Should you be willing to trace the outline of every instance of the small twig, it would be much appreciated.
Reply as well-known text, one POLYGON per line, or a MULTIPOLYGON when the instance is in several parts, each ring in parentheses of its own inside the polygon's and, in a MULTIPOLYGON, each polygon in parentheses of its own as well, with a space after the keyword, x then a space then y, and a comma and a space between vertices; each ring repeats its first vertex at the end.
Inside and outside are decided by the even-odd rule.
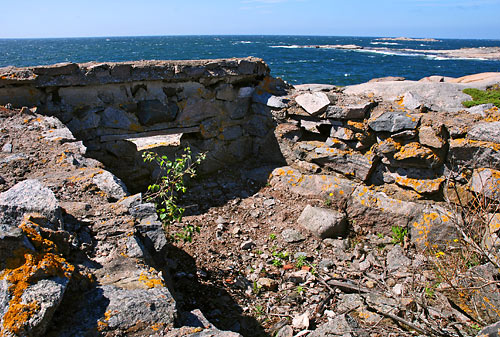
POLYGON ((420 333, 427 335, 429 335, 430 332, 412 323, 397 316, 393 314, 384 312, 372 306, 370 306, 365 300, 365 303, 370 310, 372 310, 385 317, 390 318, 411 328, 420 333))

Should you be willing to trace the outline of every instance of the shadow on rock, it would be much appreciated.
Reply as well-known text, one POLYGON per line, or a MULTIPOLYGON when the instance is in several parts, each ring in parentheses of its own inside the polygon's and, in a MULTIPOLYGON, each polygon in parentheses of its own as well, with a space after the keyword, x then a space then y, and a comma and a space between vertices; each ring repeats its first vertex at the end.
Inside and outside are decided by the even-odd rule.
MULTIPOLYGON (((180 310, 185 313, 179 316, 179 326, 195 326, 193 319, 193 314, 188 314, 194 310, 199 309, 208 320, 212 324, 219 330, 236 332, 246 337, 252 337, 269 336, 259 322, 249 315, 245 314, 243 309, 233 298, 231 294, 227 292, 223 284, 217 284, 222 278, 218 275, 212 275, 215 273, 225 274, 227 272, 220 270, 210 272, 196 266, 196 262, 193 257, 181 249, 176 247, 171 247, 169 251, 169 257, 174 264, 175 271, 173 275, 173 294, 177 301, 180 310)), ((224 275, 229 279, 233 275, 224 275)))

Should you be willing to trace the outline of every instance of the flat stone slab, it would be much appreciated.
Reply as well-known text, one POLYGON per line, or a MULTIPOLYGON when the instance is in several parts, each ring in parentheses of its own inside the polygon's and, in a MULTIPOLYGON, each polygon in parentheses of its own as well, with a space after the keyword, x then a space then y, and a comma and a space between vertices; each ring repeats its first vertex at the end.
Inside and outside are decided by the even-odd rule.
POLYGON ((295 100, 306 112, 312 115, 318 114, 324 111, 330 103, 330 100, 326 94, 321 92, 315 92, 311 93, 308 93, 297 96, 295 100))

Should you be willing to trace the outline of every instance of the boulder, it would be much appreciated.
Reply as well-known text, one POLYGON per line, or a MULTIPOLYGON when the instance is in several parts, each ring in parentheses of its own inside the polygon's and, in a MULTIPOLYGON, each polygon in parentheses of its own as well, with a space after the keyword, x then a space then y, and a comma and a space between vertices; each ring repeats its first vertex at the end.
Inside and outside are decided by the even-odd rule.
POLYGON ((374 118, 368 122, 370 128, 377 132, 398 132, 404 130, 411 130, 416 129, 420 120, 420 116, 414 116, 403 112, 389 111, 385 112, 379 116, 374 118))
POLYGON ((335 238, 340 236, 344 236, 347 232, 347 222, 345 214, 334 210, 315 207, 308 205, 301 214, 298 220, 298 224, 304 228, 312 232, 316 236, 322 239, 331 238, 335 238))
POLYGON ((428 108, 434 111, 442 111, 455 112, 465 110, 461 102, 472 99, 469 96, 461 91, 468 87, 473 87, 484 90, 490 84, 495 83, 493 78, 491 81, 487 81, 474 83, 464 84, 441 82, 442 83, 407 81, 397 81, 366 83, 345 87, 344 94, 350 95, 373 95, 379 97, 383 100, 393 102, 406 93, 410 92, 423 98, 424 101, 428 102, 428 108))
POLYGON ((442 159, 438 155, 438 154, 429 148, 423 146, 417 142, 411 142, 399 148, 397 152, 391 158, 388 156, 390 166, 401 167, 433 168, 435 168, 442 164, 442 159))
POLYGON ((336 138, 341 140, 348 141, 355 140, 355 132, 354 132, 350 129, 342 126, 334 125, 333 125, 330 133, 330 137, 336 138))
POLYGON ((57 200, 53 192, 42 184, 37 180, 30 179, 18 183, 8 190, 0 194, 0 224, 2 224, 3 235, 12 235, 10 233, 17 232, 15 229, 20 223, 24 215, 28 213, 37 213, 49 219, 52 224, 59 224, 61 217, 61 211, 57 200))
POLYGON ((300 231, 290 228, 286 228, 288 229, 283 230, 281 234, 282 237, 285 242, 290 243, 295 243, 300 242, 305 240, 306 238, 300 231))
POLYGON ((322 92, 315 92, 311 93, 308 93, 297 96, 295 100, 306 112, 312 115, 316 115, 323 112, 330 104, 330 100, 326 94, 322 92))
POLYGON ((102 171, 102 173, 97 174, 92 178, 92 182, 103 192, 106 193, 107 197, 111 199, 118 200, 128 195, 127 189, 125 185, 121 180, 111 173, 107 171, 102 171))

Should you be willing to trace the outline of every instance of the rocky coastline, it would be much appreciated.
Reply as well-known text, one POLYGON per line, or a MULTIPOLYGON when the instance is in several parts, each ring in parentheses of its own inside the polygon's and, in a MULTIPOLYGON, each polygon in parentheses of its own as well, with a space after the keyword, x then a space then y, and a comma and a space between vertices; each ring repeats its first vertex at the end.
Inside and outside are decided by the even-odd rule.
POLYGON ((465 48, 449 50, 428 50, 410 49, 406 48, 402 49, 394 49, 382 47, 365 47, 352 44, 347 45, 297 45, 292 47, 299 48, 335 49, 344 50, 362 50, 367 52, 380 53, 410 53, 422 56, 437 56, 445 58, 481 59, 484 60, 500 60, 500 47, 465 48))
POLYGON ((67 65, 0 69, 0 318, 2 336, 323 336, 471 336, 498 332, 500 298, 498 288, 500 165, 500 111, 491 103, 464 109, 462 102, 471 99, 464 88, 489 89, 500 83, 500 73, 478 74, 455 79, 435 75, 414 82, 390 77, 344 88, 323 84, 291 85, 269 76, 268 66, 257 58, 223 60, 67 65), (155 177, 155 167, 140 166, 140 151, 153 148, 171 156, 185 145, 213 156, 181 200, 187 211, 183 222, 202 227, 191 243, 169 242, 153 205, 145 201, 143 193, 129 193, 142 185, 130 185, 130 173, 140 171, 140 181, 155 177), (482 215, 488 215, 488 234, 478 242, 487 259, 478 258, 464 270, 453 270, 451 274, 435 272, 448 267, 468 232, 456 232, 463 219, 459 206, 464 200, 485 202, 482 215), (176 132, 179 141, 166 144, 164 138, 176 132), (155 141, 139 146, 138 140, 155 136, 155 141))

